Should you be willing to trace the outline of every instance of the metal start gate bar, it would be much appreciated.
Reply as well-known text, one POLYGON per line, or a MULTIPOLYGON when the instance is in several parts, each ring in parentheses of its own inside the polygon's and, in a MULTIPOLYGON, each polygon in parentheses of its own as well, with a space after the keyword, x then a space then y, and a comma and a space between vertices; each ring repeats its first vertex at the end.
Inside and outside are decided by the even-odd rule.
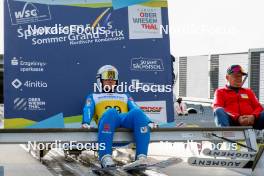
MULTIPOLYGON (((162 141, 175 142, 186 142, 187 140, 200 141, 219 141, 219 139, 210 135, 211 133, 236 141, 246 140, 247 146, 257 150, 256 136, 253 129, 248 127, 222 127, 220 128, 161 128, 153 129, 151 133, 151 142, 158 142, 162 141)), ((59 141, 64 142, 74 141, 81 142, 97 142, 97 129, 0 129, 0 144, 24 144, 30 141, 34 141, 44 143, 59 141)), ((120 128, 116 130, 114 137, 114 143, 126 143, 133 142, 133 138, 132 131, 130 130, 120 128)))

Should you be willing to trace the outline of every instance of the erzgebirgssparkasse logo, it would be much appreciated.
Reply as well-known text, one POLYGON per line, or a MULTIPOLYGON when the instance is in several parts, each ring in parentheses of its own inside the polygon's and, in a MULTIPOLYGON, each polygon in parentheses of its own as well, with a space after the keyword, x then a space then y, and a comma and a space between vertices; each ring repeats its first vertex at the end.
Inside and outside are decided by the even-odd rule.
POLYGON ((50 20, 51 18, 49 7, 50 6, 42 4, 27 2, 24 1, 26 0, 7 0, 8 4, 11 21, 12 25, 16 25, 21 24, 38 22, 39 21, 50 20))

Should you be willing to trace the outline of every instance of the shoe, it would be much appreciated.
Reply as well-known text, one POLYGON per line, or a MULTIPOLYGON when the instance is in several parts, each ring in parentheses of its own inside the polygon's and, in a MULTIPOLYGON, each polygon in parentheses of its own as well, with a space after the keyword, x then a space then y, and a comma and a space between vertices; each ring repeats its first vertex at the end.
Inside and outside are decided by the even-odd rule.
POLYGON ((142 154, 137 156, 137 160, 135 160, 139 162, 139 165, 147 165, 147 156, 142 154))
POLYGON ((115 167, 116 165, 114 161, 113 160, 111 155, 107 155, 103 156, 101 160, 101 164, 102 168, 115 167))
POLYGON ((137 160, 131 163, 127 164, 123 166, 124 169, 129 168, 131 168, 141 166, 146 166, 148 164, 147 161, 147 156, 142 154, 141 154, 137 156, 137 160))

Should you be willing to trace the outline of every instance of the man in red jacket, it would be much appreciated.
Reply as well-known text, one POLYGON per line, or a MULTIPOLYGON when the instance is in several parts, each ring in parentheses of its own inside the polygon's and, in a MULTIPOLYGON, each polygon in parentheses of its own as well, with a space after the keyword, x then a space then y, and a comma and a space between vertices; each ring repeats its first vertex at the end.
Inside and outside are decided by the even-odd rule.
POLYGON ((243 84, 242 77, 248 75, 245 73, 240 65, 231 65, 227 70, 226 78, 228 83, 224 88, 220 88, 215 91, 213 106, 216 125, 219 126, 252 126, 256 129, 264 129, 264 113, 262 105, 259 102, 254 93, 251 89, 247 88, 242 88, 243 84))

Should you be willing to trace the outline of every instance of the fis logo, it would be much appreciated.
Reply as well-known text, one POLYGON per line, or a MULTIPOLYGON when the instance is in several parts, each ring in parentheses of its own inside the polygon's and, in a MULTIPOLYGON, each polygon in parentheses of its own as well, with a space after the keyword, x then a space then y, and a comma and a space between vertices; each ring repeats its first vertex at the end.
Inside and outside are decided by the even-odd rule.
POLYGON ((7 0, 8 4, 11 21, 13 25, 29 23, 32 23, 45 20, 50 20, 51 16, 50 15, 49 6, 47 5, 31 3, 32 2, 22 2, 25 0, 7 0))

